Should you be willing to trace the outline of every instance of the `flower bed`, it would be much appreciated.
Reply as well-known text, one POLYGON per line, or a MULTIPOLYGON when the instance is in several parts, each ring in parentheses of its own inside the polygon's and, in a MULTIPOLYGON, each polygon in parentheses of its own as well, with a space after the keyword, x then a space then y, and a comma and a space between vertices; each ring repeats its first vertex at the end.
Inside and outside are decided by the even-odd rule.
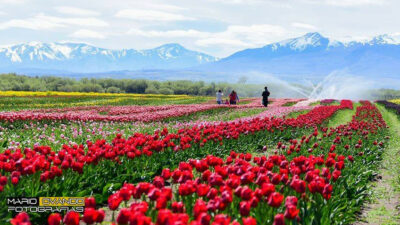
MULTIPOLYGON (((80 220, 87 224, 104 221, 108 214, 112 214, 111 220, 119 224, 165 225, 170 224, 212 224, 216 225, 241 224, 249 225, 260 224, 347 224, 353 222, 355 216, 366 196, 366 185, 374 176, 373 171, 377 168, 384 145, 384 139, 386 125, 377 108, 368 102, 364 102, 357 108, 356 113, 351 122, 330 129, 322 128, 322 131, 315 130, 299 139, 290 140, 288 146, 279 142, 274 152, 270 152, 268 156, 231 152, 228 157, 222 158, 210 155, 202 159, 183 160, 175 169, 166 167, 150 182, 140 182, 136 184, 126 183, 117 191, 108 196, 108 210, 97 209, 94 198, 87 198, 85 211, 82 216, 73 212, 66 214, 63 219, 65 225, 78 225, 80 220)), ((29 217, 22 212, 14 218, 13 222, 29 221, 29 217)), ((62 215, 50 215, 49 220, 60 222, 62 215)))
MULTIPOLYGON (((58 196, 70 195, 75 196, 85 196, 94 192, 101 203, 109 192, 121 186, 124 181, 135 181, 148 180, 156 174, 163 167, 168 165, 173 166, 178 162, 194 157, 203 157, 208 154, 213 154, 217 156, 223 156, 227 154, 228 149, 237 148, 244 146, 251 148, 261 147, 269 142, 274 143, 280 140, 286 140, 297 136, 322 122, 324 118, 329 118, 337 110, 352 107, 351 101, 343 101, 340 106, 325 106, 316 108, 308 113, 308 116, 285 120, 284 118, 255 118, 249 121, 229 122, 182 129, 175 133, 171 133, 166 129, 150 134, 144 134, 138 133, 126 139, 119 135, 110 143, 102 140, 87 143, 87 149, 84 145, 63 146, 61 150, 55 151, 46 146, 37 146, 32 149, 19 150, 13 151, 8 150, 0 154, 0 168, 2 176, 0 182, 1 196, 40 196, 44 194, 58 196), (105 188, 106 183, 113 185, 105 188)), ((2 218, 7 218, 7 211, 0 211, 2 218)), ((5 209, 4 202, 0 202, 1 209, 5 209)), ((246 147, 241 151, 247 151, 246 147)))
POLYGON ((65 120, 70 121, 105 121, 128 122, 132 122, 139 121, 143 122, 160 121, 167 118, 184 116, 198 112, 221 108, 247 109, 252 108, 261 108, 263 107, 259 101, 259 99, 252 99, 249 104, 239 105, 228 105, 206 104, 176 105, 154 106, 109 106, 73 107, 54 109, 25 110, 13 112, 0 112, 0 121, 39 121, 44 120, 57 121, 61 121, 65 120))
POLYGON ((400 114, 400 104, 399 106, 400 101, 397 102, 399 103, 394 103, 397 101, 393 100, 395 101, 390 101, 380 100, 382 101, 378 101, 376 102, 384 106, 389 109, 394 110, 399 116, 400 114))

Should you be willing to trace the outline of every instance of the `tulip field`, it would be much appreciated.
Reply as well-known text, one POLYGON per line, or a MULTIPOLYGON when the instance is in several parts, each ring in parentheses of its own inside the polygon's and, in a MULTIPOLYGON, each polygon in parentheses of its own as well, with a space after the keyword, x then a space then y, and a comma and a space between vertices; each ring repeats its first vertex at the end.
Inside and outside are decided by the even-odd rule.
MULTIPOLYGON (((389 154, 399 147, 394 141, 398 138, 396 122, 399 126, 400 111, 396 101, 359 101, 328 99, 317 101, 302 99, 271 99, 268 108, 263 107, 259 98, 244 99, 237 105, 218 105, 210 97, 113 94, 46 93, 2 92, 0 99, 0 224, 27 225, 31 224, 68 225, 94 224, 143 225, 249 225, 264 224, 283 225, 358 224, 362 222, 372 198, 375 183, 386 160, 393 160, 393 166, 400 161, 389 154), (40 213, 27 210, 15 213, 8 210, 6 197, 85 197, 85 207, 83 212, 40 213)), ((395 173, 393 185, 398 185, 400 175, 395 173)), ((396 217, 389 221, 396 224, 396 217)))

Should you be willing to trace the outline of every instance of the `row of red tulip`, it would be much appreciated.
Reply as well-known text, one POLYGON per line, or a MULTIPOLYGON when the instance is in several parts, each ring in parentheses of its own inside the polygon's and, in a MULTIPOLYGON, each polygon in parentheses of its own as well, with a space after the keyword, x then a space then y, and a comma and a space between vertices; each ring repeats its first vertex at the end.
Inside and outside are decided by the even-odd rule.
POLYGON ((177 117, 191 114, 197 112, 205 111, 228 106, 221 106, 214 104, 213 105, 207 104, 198 104, 196 105, 180 105, 158 106, 144 106, 140 107, 134 106, 123 106, 113 107, 109 109, 111 114, 107 114, 105 107, 100 107, 90 110, 80 110, 76 111, 72 110, 64 112, 39 112, 34 110, 32 111, 28 110, 13 112, 0 112, 0 120, 7 121, 18 121, 35 120, 39 121, 44 120, 55 120, 59 121, 63 120, 72 121, 112 121, 125 122, 142 121, 144 122, 157 121, 172 117, 177 117))
MULTIPOLYGON (((31 120, 57 120, 80 121, 112 121, 127 122, 140 121, 144 122, 159 121, 168 118, 189 115, 198 112, 221 108, 233 108, 237 109, 254 108, 259 108, 263 107, 258 99, 253 99, 249 104, 239 105, 231 105, 203 104, 181 105, 149 106, 97 106, 75 107, 55 109, 26 110, 13 112, 0 112, 0 120, 6 121, 31 120)), ((290 100, 285 100, 283 104, 288 101, 290 100)))
MULTIPOLYGON (((289 126, 295 127, 312 126, 321 123, 339 109, 352 107, 351 101, 344 101, 341 106, 326 106, 318 107, 306 114, 295 119, 269 118, 260 119, 256 118, 252 120, 244 122, 230 122, 185 129, 181 129, 176 133, 169 133, 167 129, 163 129, 161 132, 156 131, 154 135, 144 134, 137 134, 124 140, 119 134, 110 144, 103 140, 98 140, 94 143, 90 142, 87 143, 87 150, 81 145, 70 146, 64 145, 62 149, 57 152, 46 146, 37 146, 32 149, 18 150, 15 151, 7 150, 0 154, 0 170, 10 174, 10 179, 13 184, 17 184, 21 175, 30 175, 40 171, 42 182, 62 175, 62 171, 70 168, 75 171, 82 173, 84 165, 95 164, 104 159, 112 160, 119 162, 119 157, 126 156, 130 159, 145 155, 149 156, 156 152, 164 151, 166 149, 171 148, 176 151, 187 149, 195 145, 203 146, 208 142, 216 142, 222 144, 223 139, 238 139, 241 134, 250 134, 259 131, 267 130, 272 132, 276 129, 285 129, 289 126)), ((0 192, 8 179, 5 175, 0 178, 0 192)))
MULTIPOLYGON (((356 173, 359 177, 352 185, 362 185, 369 180, 363 175, 362 166, 371 159, 365 155, 379 155, 383 143, 373 140, 382 136, 381 130, 387 127, 378 110, 368 102, 363 102, 363 106, 357 108, 356 114, 351 122, 331 129, 323 129, 321 138, 316 130, 307 137, 290 141, 291 146, 287 149, 282 143, 278 143, 276 154, 268 156, 254 156, 249 153, 241 154, 233 152, 225 159, 210 155, 203 159, 181 162, 176 169, 165 168, 160 175, 155 177, 151 183, 143 182, 136 185, 126 183, 123 187, 108 198, 108 206, 112 213, 112 221, 119 224, 168 225, 166 224, 217 225, 241 224, 245 225, 264 224, 324 224, 333 222, 331 207, 352 194, 344 193, 356 173), (114 212, 119 211, 115 220, 114 212), (123 201, 125 207, 121 207, 123 201)), ((86 198, 86 211, 82 216, 74 212, 67 213, 62 221, 67 225, 78 225, 81 220, 87 224, 102 222, 105 217, 104 211, 96 208, 95 198, 86 198)), ((49 225, 60 224, 62 216, 55 213, 48 218, 49 225)), ((14 225, 21 221, 29 222, 26 214, 21 214, 14 218, 14 225)))
MULTIPOLYGON (((286 124, 285 120, 281 118, 267 118, 261 119, 257 118, 249 121, 243 122, 238 121, 179 130, 176 134, 170 134, 166 129, 153 135, 143 134, 137 134, 127 139, 123 139, 119 134, 110 144, 103 140, 99 140, 94 143, 87 142, 88 149, 86 151, 83 145, 77 146, 69 146, 65 145, 60 151, 56 152, 45 146, 37 146, 33 150, 27 149, 23 151, 19 150, 13 152, 9 150, 0 155, 0 168, 4 175, 0 179, 1 192, 5 187, 4 194, 18 193, 13 186, 18 185, 22 178, 26 181, 22 185, 25 191, 33 189, 33 194, 37 190, 42 189, 42 184, 35 182, 28 182, 28 180, 39 178, 29 177, 40 172, 40 181, 45 182, 61 176, 70 178, 75 175, 68 171, 74 171, 82 174, 85 166, 92 165, 96 165, 105 159, 121 163, 126 156, 125 164, 137 157, 145 155, 149 156, 156 152, 162 152, 168 149, 183 150, 195 146, 203 146, 210 142, 210 149, 215 148, 214 142, 224 142, 234 139, 238 139, 240 135, 249 135, 254 136, 255 132, 266 131, 272 133, 274 129, 285 130, 291 126, 296 127, 313 126, 322 121, 321 118, 327 118, 333 114, 336 110, 351 107, 351 102, 345 100, 341 106, 318 107, 308 114, 316 118, 315 120, 310 120, 306 117, 293 120, 286 124)), ((90 174, 84 174, 84 176, 90 176, 90 174)))

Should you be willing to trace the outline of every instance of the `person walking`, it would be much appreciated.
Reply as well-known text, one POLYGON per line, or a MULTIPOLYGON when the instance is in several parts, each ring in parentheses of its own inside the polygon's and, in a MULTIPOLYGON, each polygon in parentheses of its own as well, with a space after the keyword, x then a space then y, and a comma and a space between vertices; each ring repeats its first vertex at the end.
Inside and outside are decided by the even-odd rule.
POLYGON ((236 105, 239 100, 239 98, 236 92, 233 90, 229 96, 230 104, 231 105, 236 105))
POLYGON ((270 96, 270 92, 269 92, 267 87, 265 87, 265 89, 263 93, 262 94, 263 100, 262 98, 262 103, 266 108, 268 105, 268 97, 270 96))
POLYGON ((222 98, 223 94, 221 90, 219 90, 216 94, 216 98, 217 104, 220 104, 218 105, 222 104, 222 98))

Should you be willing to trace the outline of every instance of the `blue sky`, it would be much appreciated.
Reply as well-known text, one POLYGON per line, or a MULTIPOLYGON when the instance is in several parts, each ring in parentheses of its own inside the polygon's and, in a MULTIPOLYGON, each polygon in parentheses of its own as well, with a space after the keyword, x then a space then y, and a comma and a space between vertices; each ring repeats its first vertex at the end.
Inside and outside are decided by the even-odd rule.
POLYGON ((308 32, 319 32, 326 36, 340 40, 364 40, 380 34, 400 35, 400 1, 396 0, 199 0, 128 0, 95 0, 79 0, 0 0, 0 45, 8 45, 31 41, 48 42, 64 41, 89 43, 101 47, 116 49, 127 48, 143 49, 152 48, 167 43, 179 43, 188 48, 205 52, 221 58, 245 48, 251 48, 263 46, 269 43, 302 35, 308 32))

